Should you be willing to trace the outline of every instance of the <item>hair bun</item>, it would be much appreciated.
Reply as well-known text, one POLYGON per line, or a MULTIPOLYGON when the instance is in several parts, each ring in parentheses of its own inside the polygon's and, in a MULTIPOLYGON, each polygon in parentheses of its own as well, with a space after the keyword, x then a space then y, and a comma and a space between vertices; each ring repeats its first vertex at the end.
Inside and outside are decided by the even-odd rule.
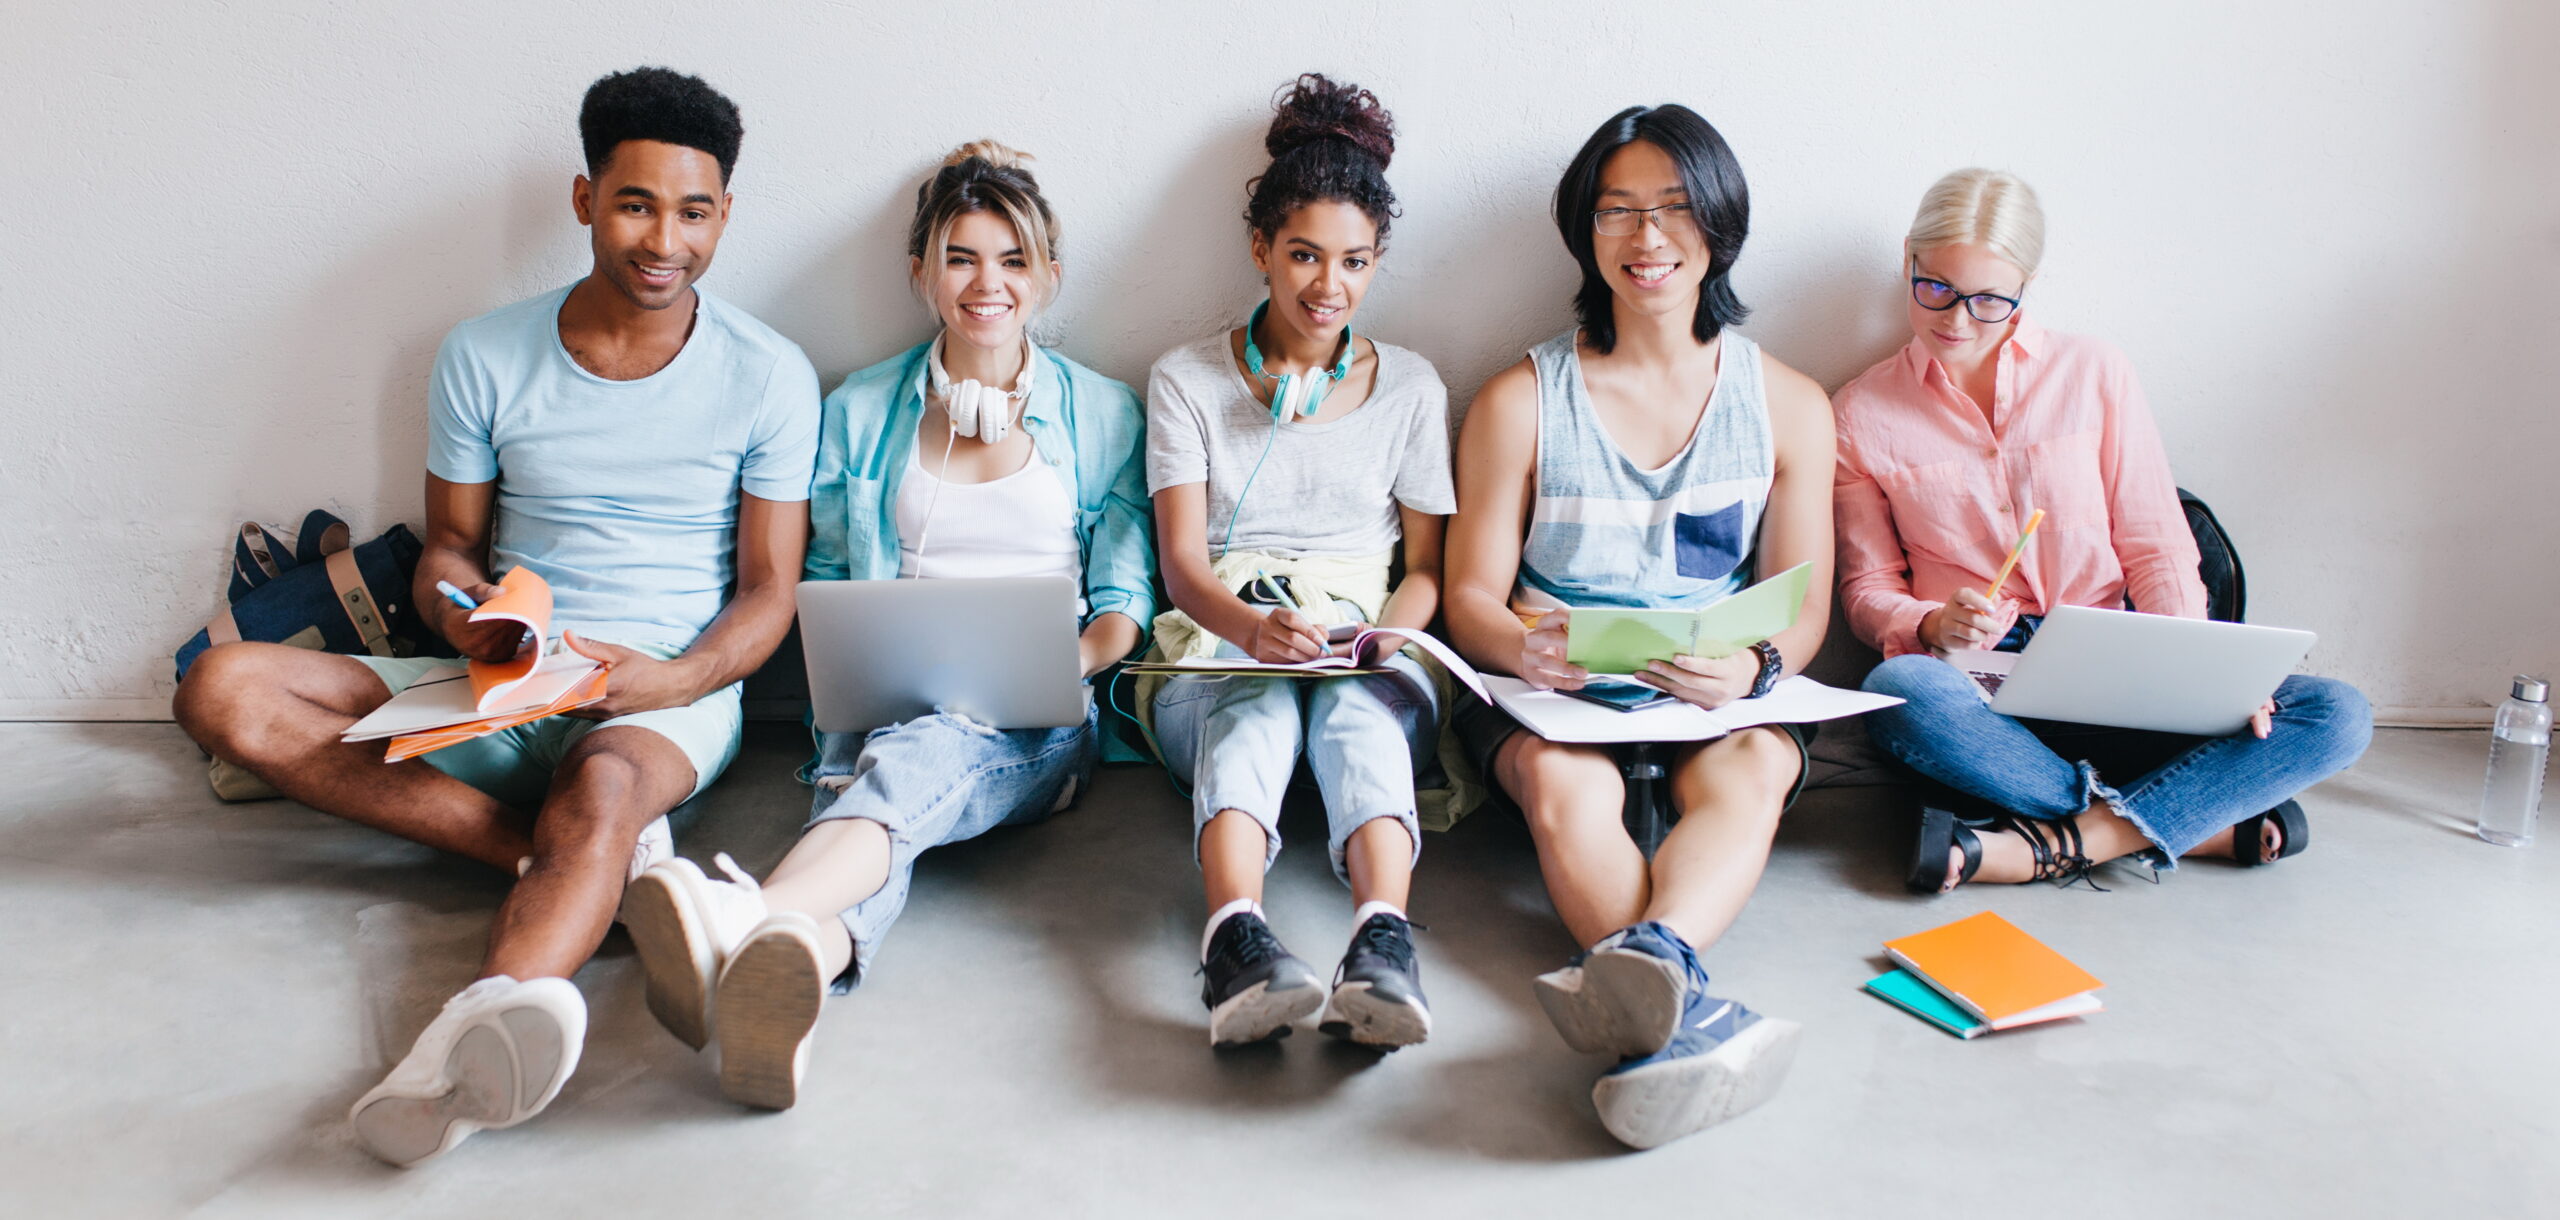
POLYGON ((973 158, 983 161, 992 168, 999 169, 1019 168, 1024 162, 1034 159, 1030 154, 991 139, 977 139, 963 144, 952 151, 941 163, 942 168, 957 167, 973 158))
POLYGON ((1292 151, 1323 140, 1340 138, 1373 156, 1382 170, 1391 160, 1395 147, 1393 119, 1378 98, 1369 90, 1316 73, 1306 73, 1284 88, 1274 102, 1275 116, 1265 138, 1267 152, 1275 160, 1292 151))

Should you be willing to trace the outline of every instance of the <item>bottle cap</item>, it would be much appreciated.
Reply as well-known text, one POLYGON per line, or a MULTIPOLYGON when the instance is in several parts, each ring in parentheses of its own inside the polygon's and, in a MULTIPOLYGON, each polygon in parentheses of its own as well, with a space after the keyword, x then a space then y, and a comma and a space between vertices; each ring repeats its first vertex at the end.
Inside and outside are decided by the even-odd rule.
POLYGON ((2526 675, 2519 675, 2514 678, 2512 690, 2513 697, 2527 702, 2540 703, 2548 702, 2548 683, 2542 679, 2526 675))

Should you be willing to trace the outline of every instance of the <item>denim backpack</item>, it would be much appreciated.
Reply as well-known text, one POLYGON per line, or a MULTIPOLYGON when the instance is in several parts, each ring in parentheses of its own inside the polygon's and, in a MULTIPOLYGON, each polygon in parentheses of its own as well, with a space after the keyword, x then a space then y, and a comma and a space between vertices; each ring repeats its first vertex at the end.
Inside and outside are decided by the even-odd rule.
MULTIPOLYGON (((409 585, 423 547, 406 525, 395 525, 370 542, 352 546, 349 526, 326 510, 312 510, 297 531, 255 522, 243 523, 233 541, 233 567, 227 593, 228 606, 175 652, 176 671, 181 680, 198 657, 217 643, 240 641, 279 643, 319 651, 380 656, 453 656, 452 650, 428 628, 411 601, 409 585)), ((216 758, 210 766, 215 792, 229 801, 277 795, 256 778, 216 758)))

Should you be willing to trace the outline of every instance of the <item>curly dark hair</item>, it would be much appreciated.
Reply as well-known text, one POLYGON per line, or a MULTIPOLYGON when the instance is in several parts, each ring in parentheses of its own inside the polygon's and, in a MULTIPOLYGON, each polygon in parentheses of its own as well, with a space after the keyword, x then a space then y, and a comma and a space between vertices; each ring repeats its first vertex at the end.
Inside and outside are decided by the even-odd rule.
POLYGON ((716 159, 725 185, 737 160, 743 132, 736 104, 699 78, 653 65, 610 74, 594 82, 587 91, 579 115, 579 127, 589 176, 599 176, 622 141, 636 140, 658 141, 701 150, 716 159))
POLYGON ((1554 218, 1564 242, 1582 270, 1573 305, 1586 338, 1601 353, 1615 349, 1613 292, 1596 259, 1593 214, 1598 202, 1603 168, 1611 156, 1626 145, 1642 140, 1659 148, 1674 161, 1708 252, 1708 268, 1693 319, 1692 334, 1701 344, 1715 339, 1724 327, 1740 323, 1750 312, 1733 291, 1729 276, 1747 237, 1750 217, 1747 185, 1737 158, 1719 132, 1695 111, 1675 103, 1656 107, 1632 106, 1615 114, 1595 131, 1565 170, 1553 197, 1554 218))
POLYGON ((1314 202, 1337 200, 1357 206, 1375 225, 1381 247, 1399 208, 1384 172, 1395 150, 1393 119, 1372 91, 1309 72, 1282 89, 1274 102, 1275 116, 1264 140, 1272 165, 1248 184, 1250 195, 1244 218, 1252 231, 1268 239, 1298 208, 1314 202))

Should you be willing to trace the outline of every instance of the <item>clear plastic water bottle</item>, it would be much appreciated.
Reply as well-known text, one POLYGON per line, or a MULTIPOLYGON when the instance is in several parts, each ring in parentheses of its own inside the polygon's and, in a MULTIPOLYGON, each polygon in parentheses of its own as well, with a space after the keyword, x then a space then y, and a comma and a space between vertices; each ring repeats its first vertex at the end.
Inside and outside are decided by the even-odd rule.
POLYGON ((2548 756, 2553 718, 2546 681, 2527 676, 2515 677, 2511 697, 2500 705, 2496 715, 2477 831, 2478 837, 2495 845, 2518 847, 2531 845, 2548 756))

